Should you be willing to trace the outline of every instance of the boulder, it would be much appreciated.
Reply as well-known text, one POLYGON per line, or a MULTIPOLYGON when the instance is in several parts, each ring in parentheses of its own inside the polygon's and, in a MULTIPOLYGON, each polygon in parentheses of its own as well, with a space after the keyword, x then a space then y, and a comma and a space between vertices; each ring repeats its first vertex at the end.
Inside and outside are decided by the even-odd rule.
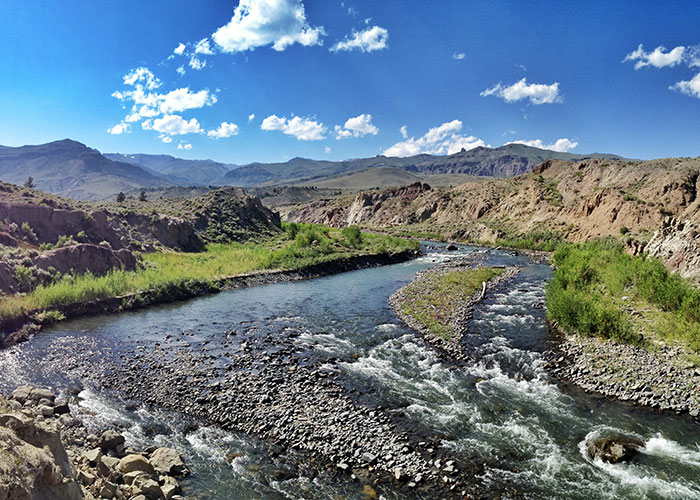
POLYGON ((26 386, 21 386, 14 390, 11 397, 15 400, 23 404, 29 397, 30 394, 34 388, 28 385, 24 385, 26 386))
POLYGON ((136 259, 130 251, 123 249, 116 251, 103 246, 91 244, 77 244, 62 247, 42 253, 35 259, 34 264, 37 268, 44 269, 51 267, 62 273, 74 272, 79 275, 88 272, 99 275, 103 274, 114 268, 121 268, 132 271, 136 266, 136 259))
POLYGON ((155 472, 153 466, 149 460, 142 456, 137 454, 132 454, 122 458, 119 462, 119 470, 124 474, 138 471, 147 473, 149 475, 153 475, 155 472))
POLYGON ((598 438, 592 441, 588 446, 588 451, 591 458, 597 458, 605 462, 614 464, 631 460, 637 453, 639 448, 644 447, 644 442, 635 437, 627 436, 608 436, 598 438))
POLYGON ((146 476, 140 476, 135 478, 131 485, 131 494, 134 496, 143 495, 152 500, 160 499, 162 495, 162 491, 158 482, 146 476))
POLYGON ((88 461, 90 464, 94 465, 99 461, 103 454, 102 455, 102 450, 99 448, 95 448, 85 453, 84 456, 88 461))
POLYGON ((151 454, 150 461, 154 468, 159 472, 175 476, 186 475, 188 471, 178 452, 170 448, 161 447, 157 449, 151 454))
POLYGON ((101 436, 99 440, 99 444, 102 449, 105 450, 113 449, 120 445, 125 443, 125 438, 120 434, 114 430, 106 430, 101 436))
POLYGON ((29 395, 29 399, 37 402, 43 399, 45 399, 51 402, 55 401, 56 397, 53 392, 47 389, 33 388, 29 395))

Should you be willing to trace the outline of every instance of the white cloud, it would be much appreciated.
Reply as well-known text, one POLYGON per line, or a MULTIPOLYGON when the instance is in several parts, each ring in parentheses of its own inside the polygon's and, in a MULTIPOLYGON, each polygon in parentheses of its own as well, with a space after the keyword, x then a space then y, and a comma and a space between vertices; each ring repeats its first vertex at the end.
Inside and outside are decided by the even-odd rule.
POLYGON ((163 134, 172 135, 181 135, 193 133, 202 133, 203 131, 199 123, 196 118, 193 118, 188 121, 177 115, 164 115, 166 116, 152 120, 150 119, 143 122, 141 127, 145 130, 154 130, 163 134))
POLYGON ((179 143, 177 147, 178 150, 191 150, 192 148, 192 144, 188 143, 179 143))
POLYGON ((210 46, 210 42, 208 38, 204 38, 195 44, 195 53, 205 55, 213 55, 214 53, 210 46))
POLYGON ((162 142, 167 144, 172 142, 172 138, 170 136, 163 134, 162 134, 158 136, 162 141, 162 142))
POLYGON ((217 139, 222 138, 227 138, 239 134, 239 128, 237 124, 226 122, 222 122, 217 129, 210 130, 207 134, 209 137, 217 139))
POLYGON ((223 52, 232 53, 255 49, 257 47, 272 45, 273 50, 282 51, 289 46, 298 43, 305 46, 310 46, 323 44, 321 38, 325 33, 323 26, 313 27, 308 24, 304 7, 301 0, 241 0, 239 4, 235 9, 233 16, 229 23, 221 27, 212 35, 212 39, 223 52))
POLYGON ((336 139, 341 140, 339 139, 350 137, 361 137, 368 134, 375 135, 379 132, 379 129, 371 123, 372 118, 371 114, 362 114, 355 117, 349 118, 342 127, 338 125, 335 126, 336 139))
POLYGON ((466 58, 466 54, 464 53, 453 53, 452 58, 456 60, 462 60, 466 58))
POLYGON ((657 68, 672 67, 682 62, 684 57, 685 47, 681 45, 667 52, 663 52, 667 49, 663 46, 656 47, 652 52, 645 52, 641 43, 636 50, 626 55, 622 62, 637 61, 634 67, 637 70, 644 67, 651 66, 657 68))
POLYGON ((303 118, 296 116, 288 120, 287 118, 271 115, 264 119, 261 125, 261 129, 267 131, 279 130, 285 134, 294 136, 299 140, 309 141, 310 140, 321 140, 325 138, 326 127, 323 124, 309 118, 303 118))
POLYGON ((388 39, 388 31, 384 28, 377 26, 373 26, 359 32, 353 31, 351 35, 345 37, 345 39, 337 43, 329 49, 334 52, 343 51, 348 51, 358 49, 363 52, 370 52, 383 49, 387 47, 388 39))
POLYGON ((402 136, 404 139, 408 138, 407 126, 405 125, 400 128, 400 132, 402 136))
POLYGON ((423 153, 436 154, 455 154, 463 149, 468 150, 481 146, 485 146, 484 141, 473 136, 465 136, 458 133, 462 128, 462 122, 458 120, 444 123, 437 127, 432 128, 423 136, 416 139, 412 137, 404 141, 398 142, 383 152, 385 156, 398 156, 400 157, 411 156, 423 153))
POLYGON ((685 81, 681 81, 670 87, 671 90, 675 90, 692 97, 700 98, 700 73, 698 73, 690 80, 685 81))
POLYGON ((324 151, 325 154, 330 154, 331 152, 331 148, 329 146, 325 146, 324 151))
POLYGON ((254 120, 255 116, 254 112, 253 114, 248 115, 248 122, 252 122, 254 120))
POLYGON ((217 97, 206 89, 196 92, 190 91, 189 87, 183 87, 172 91, 166 94, 162 94, 157 97, 160 102, 159 107, 160 113, 167 114, 174 112, 181 112, 190 109, 197 109, 206 106, 210 106, 217 102, 217 97))
POLYGON ((126 133, 130 133, 131 131, 131 126, 127 123, 121 122, 121 123, 114 125, 114 126, 107 129, 107 132, 114 135, 120 135, 126 133))
POLYGON ((201 59, 193 55, 193 56, 190 57, 189 64, 190 67, 195 70, 202 70, 207 65, 206 60, 201 59))
POLYGON ((484 90, 480 95, 483 96, 489 96, 493 95, 502 98, 507 102, 515 102, 525 99, 529 99, 531 103, 535 105, 551 103, 557 103, 562 101, 559 95, 559 83, 556 82, 550 85, 542 84, 528 84, 525 77, 511 86, 503 86, 500 82, 492 88, 484 90))
POLYGON ((185 72, 184 66, 180 65, 176 70, 177 73, 182 76, 186 73, 185 72))
POLYGON ((139 67, 128 72, 123 78, 123 84, 134 86, 140 85, 145 86, 146 89, 150 90, 154 90, 162 85, 161 81, 146 67, 139 67))
POLYGON ((179 43, 179 45, 174 49, 173 53, 176 55, 182 55, 184 52, 186 47, 184 43, 179 43))
POLYGON ((522 144, 533 147, 560 152, 567 152, 574 149, 578 146, 578 142, 565 138, 561 138, 554 142, 556 143, 545 145, 541 139, 527 140, 518 140, 505 143, 508 144, 522 144))

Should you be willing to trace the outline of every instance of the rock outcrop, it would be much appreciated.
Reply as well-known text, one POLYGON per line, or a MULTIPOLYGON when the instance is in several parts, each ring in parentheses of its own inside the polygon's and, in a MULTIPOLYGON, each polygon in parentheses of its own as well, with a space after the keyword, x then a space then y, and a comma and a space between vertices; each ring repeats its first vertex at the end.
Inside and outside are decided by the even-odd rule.
POLYGON ((99 436, 89 433, 80 420, 71 416, 67 402, 57 398, 51 391, 23 385, 14 391, 10 400, 0 397, 0 500, 56 500, 107 499, 174 500, 183 499, 177 479, 190 473, 178 452, 169 448, 150 448, 144 451, 137 451, 127 447, 123 435, 109 428, 99 436))
POLYGON ((679 274, 686 278, 696 279, 700 278, 700 227, 689 220, 682 221, 675 218, 668 218, 664 223, 662 227, 656 231, 644 249, 649 255, 661 258, 669 268, 678 270, 679 274))

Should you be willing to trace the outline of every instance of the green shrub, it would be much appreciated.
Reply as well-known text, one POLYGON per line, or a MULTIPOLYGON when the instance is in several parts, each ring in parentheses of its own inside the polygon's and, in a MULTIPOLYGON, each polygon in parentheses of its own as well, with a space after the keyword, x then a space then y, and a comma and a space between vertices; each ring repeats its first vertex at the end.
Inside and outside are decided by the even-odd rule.
POLYGON ((351 246, 356 247, 360 246, 362 242, 362 234, 358 226, 349 226, 344 228, 343 228, 341 232, 342 236, 346 239, 351 246))

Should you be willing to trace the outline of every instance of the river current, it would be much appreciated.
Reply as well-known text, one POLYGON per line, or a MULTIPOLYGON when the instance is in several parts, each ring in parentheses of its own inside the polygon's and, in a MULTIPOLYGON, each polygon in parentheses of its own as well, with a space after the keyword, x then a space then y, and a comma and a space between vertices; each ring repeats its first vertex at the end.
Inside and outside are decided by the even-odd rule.
MULTIPOLYGON (((201 499, 366 498, 361 486, 352 481, 329 482, 281 474, 266 460, 269 445, 252 437, 198 424, 183 415, 142 405, 129 409, 117 396, 92 385, 89 379, 77 380, 70 367, 62 365, 56 353, 86 349, 120 354, 118 346, 135 340, 156 342, 175 330, 188 331, 194 349, 206 338, 214 341, 233 327, 251 334, 260 329, 291 329, 301 333, 294 338, 311 356, 330 356, 347 380, 389 409, 443 437, 443 445, 485 464, 483 477, 477 478, 486 485, 507 482, 520 492, 519 497, 538 499, 700 499, 700 426, 689 418, 629 405, 560 385, 547 374, 542 354, 555 340, 548 332, 541 303, 551 269, 524 256, 498 250, 486 250, 486 265, 517 265, 522 269, 514 281, 476 306, 465 339, 474 360, 460 369, 446 362, 398 320, 386 301, 393 292, 410 281, 419 270, 455 257, 485 250, 463 246, 455 253, 433 245, 423 257, 404 263, 350 272, 313 280, 260 286, 127 313, 83 318, 60 323, 26 343, 0 353, 0 388, 7 392, 24 383, 50 386, 62 392, 77 384, 84 388, 75 411, 95 429, 112 424, 122 428, 129 444, 136 446, 164 445, 176 447, 195 473, 182 483, 186 494, 201 499), (586 444, 595 437, 610 433, 624 433, 640 437, 647 445, 632 463, 612 465, 588 458, 586 444), (51 353, 55 362, 44 362, 51 353)), ((403 493, 383 489, 380 494, 387 498, 409 498, 403 493)))

